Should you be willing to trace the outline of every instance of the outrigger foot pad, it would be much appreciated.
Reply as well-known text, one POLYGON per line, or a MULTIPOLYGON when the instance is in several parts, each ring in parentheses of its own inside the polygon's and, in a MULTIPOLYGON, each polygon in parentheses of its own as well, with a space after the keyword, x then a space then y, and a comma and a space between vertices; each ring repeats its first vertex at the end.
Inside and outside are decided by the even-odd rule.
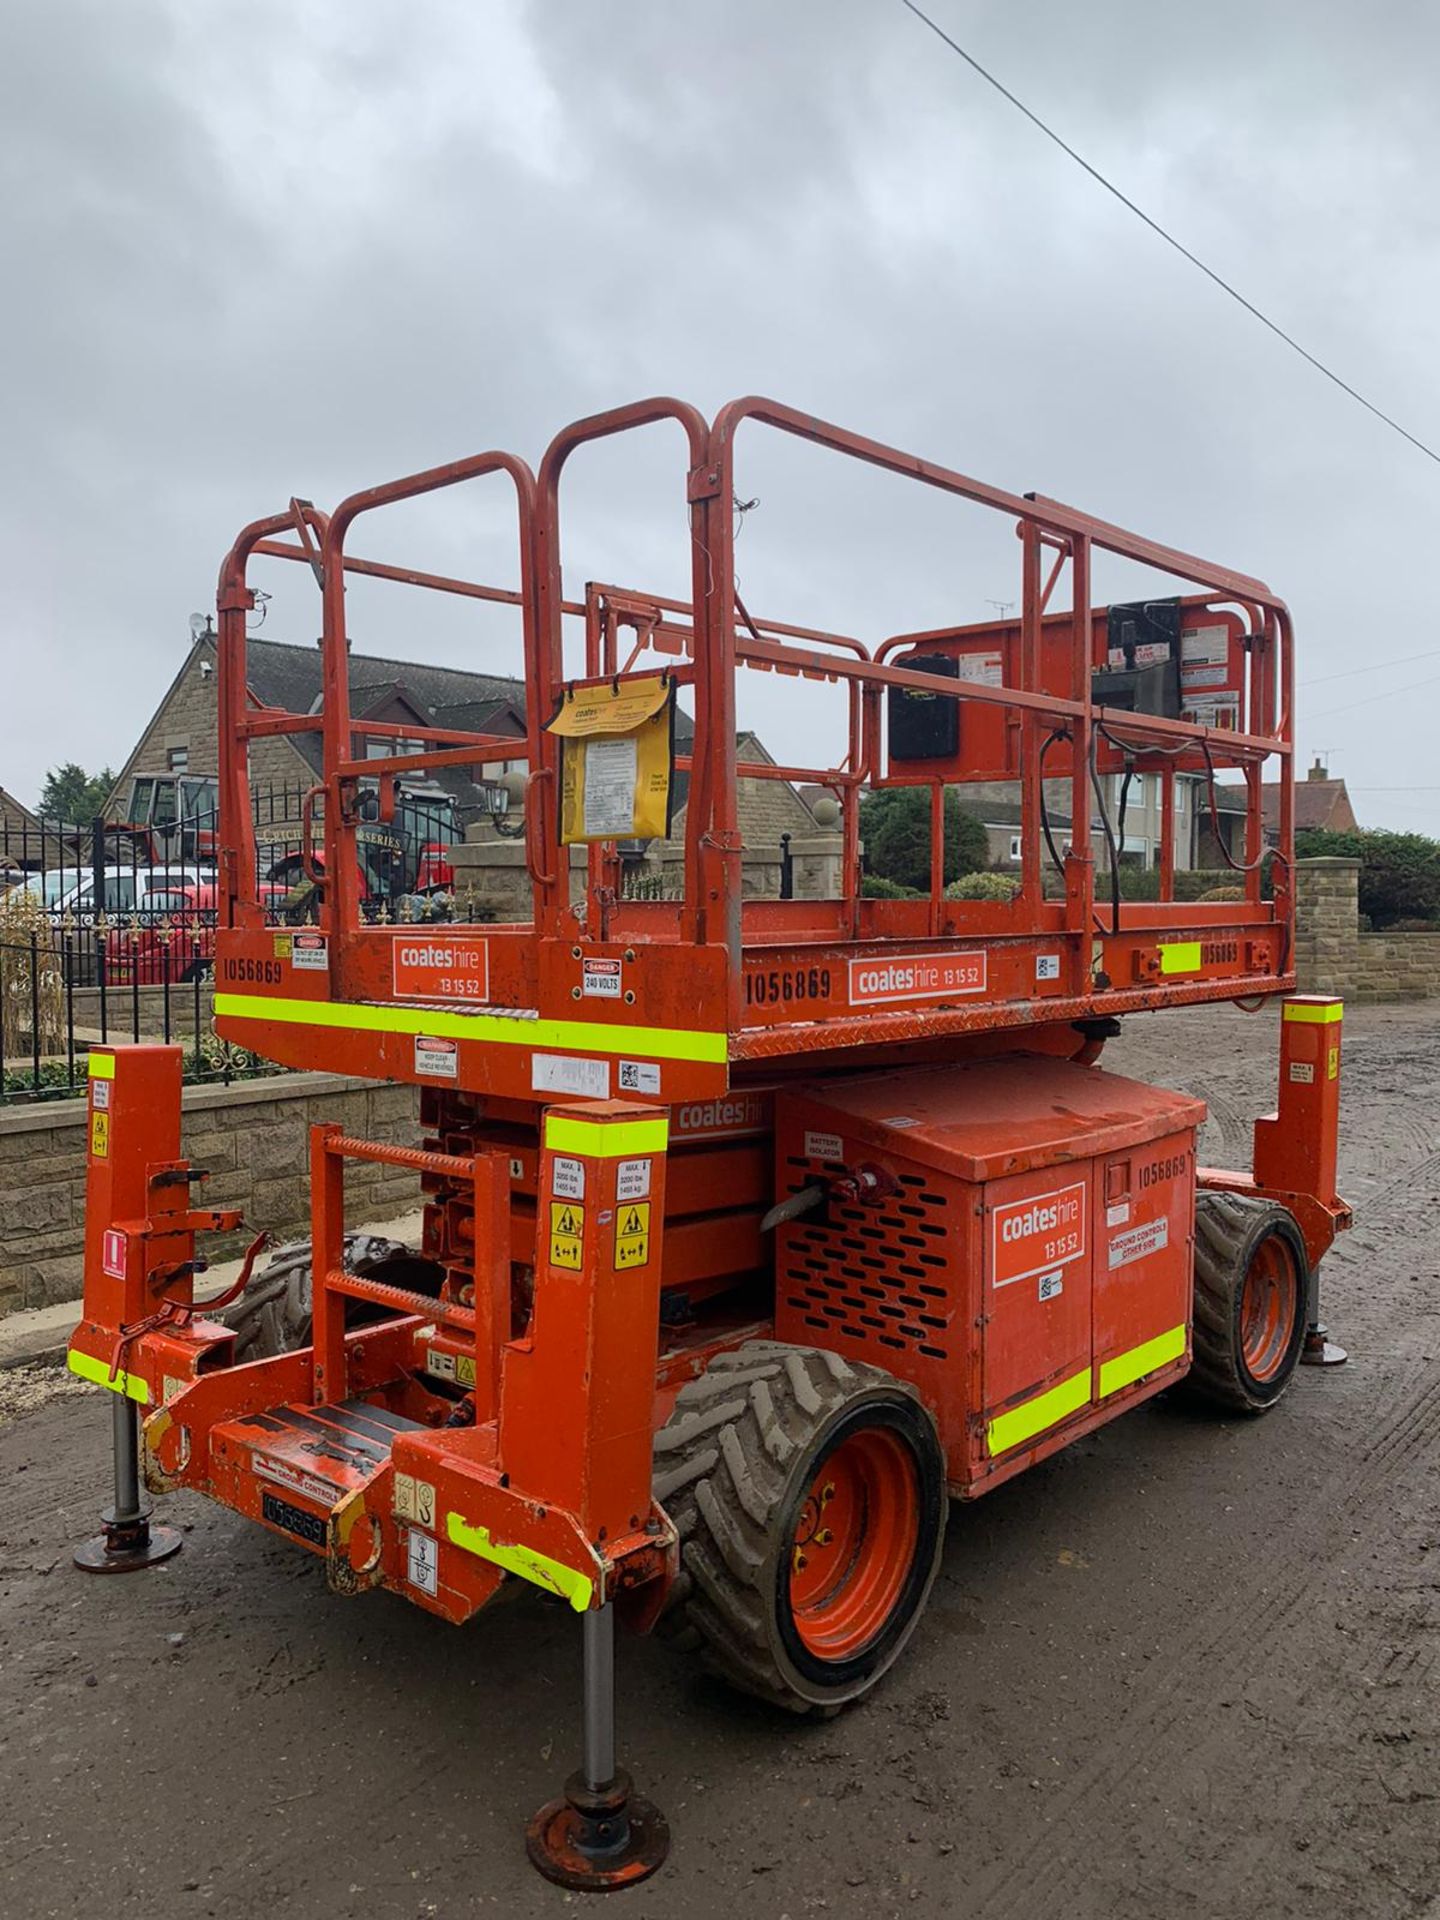
POLYGON ((1348 1351, 1328 1339, 1328 1328, 1322 1323, 1316 1322, 1308 1326, 1299 1364, 1314 1366, 1336 1366, 1344 1364, 1348 1358, 1348 1351))
POLYGON ((116 1520, 112 1509, 102 1516, 103 1532, 74 1549, 73 1560, 77 1568, 88 1573, 105 1574, 135 1571, 163 1562, 179 1551, 184 1542, 180 1531, 163 1525, 151 1526, 146 1513, 124 1520, 116 1520))
POLYGON ((670 1839, 667 1819, 650 1801, 632 1793, 630 1775, 619 1769, 606 1787, 590 1788, 582 1770, 568 1778, 564 1795, 546 1804, 530 1821, 526 1835, 527 1853, 532 1864, 547 1880, 573 1891, 608 1891, 635 1884, 657 1871, 668 1855, 670 1839))

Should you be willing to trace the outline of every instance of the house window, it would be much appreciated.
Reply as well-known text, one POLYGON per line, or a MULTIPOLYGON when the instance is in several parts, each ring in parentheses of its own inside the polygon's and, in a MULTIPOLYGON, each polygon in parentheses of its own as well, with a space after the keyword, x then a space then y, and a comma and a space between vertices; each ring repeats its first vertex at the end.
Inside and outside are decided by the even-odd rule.
POLYGON ((1022 861, 1022 843, 1020 834, 1011 835, 1009 846, 1009 860, 1016 862, 1022 861))
POLYGON ((188 746, 171 746, 167 752, 167 769, 173 773, 182 773, 188 770, 188 746))

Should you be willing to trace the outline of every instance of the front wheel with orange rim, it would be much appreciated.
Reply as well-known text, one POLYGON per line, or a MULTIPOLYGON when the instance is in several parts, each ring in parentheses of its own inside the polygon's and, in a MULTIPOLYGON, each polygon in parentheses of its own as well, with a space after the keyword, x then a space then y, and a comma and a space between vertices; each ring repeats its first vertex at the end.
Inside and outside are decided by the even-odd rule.
POLYGON ((1303 1237, 1293 1216, 1282 1206, 1250 1196, 1200 1191, 1196 1209, 1193 1365, 1189 1384, 1204 1397, 1225 1408, 1257 1413, 1273 1407, 1290 1382, 1303 1351, 1310 1275, 1303 1237))
POLYGON ((683 1388, 670 1421, 656 1438, 656 1493, 681 1534, 681 1567, 661 1635, 700 1653, 707 1667, 742 1689, 798 1713, 831 1710, 863 1695, 895 1660, 916 1628, 938 1566, 946 1512, 945 1466, 933 1420, 910 1388, 882 1371, 824 1351, 756 1341, 713 1360, 703 1376, 683 1388))

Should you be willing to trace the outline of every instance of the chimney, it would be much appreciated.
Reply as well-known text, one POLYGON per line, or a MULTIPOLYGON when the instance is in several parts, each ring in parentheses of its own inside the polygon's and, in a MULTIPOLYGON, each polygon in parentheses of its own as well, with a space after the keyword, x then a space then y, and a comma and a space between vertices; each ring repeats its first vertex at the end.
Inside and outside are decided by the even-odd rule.
POLYGON ((1308 770, 1307 779, 1312 782, 1329 780, 1328 770, 1317 755, 1312 766, 1308 770))

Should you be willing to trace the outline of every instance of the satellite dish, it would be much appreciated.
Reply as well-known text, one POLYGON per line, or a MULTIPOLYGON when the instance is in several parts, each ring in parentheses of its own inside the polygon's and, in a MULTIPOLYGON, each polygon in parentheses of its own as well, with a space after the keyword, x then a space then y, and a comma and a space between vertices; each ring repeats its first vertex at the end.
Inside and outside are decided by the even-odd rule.
POLYGON ((197 641, 207 632, 210 623, 207 616, 195 611, 189 618, 189 626, 192 642, 197 641))

